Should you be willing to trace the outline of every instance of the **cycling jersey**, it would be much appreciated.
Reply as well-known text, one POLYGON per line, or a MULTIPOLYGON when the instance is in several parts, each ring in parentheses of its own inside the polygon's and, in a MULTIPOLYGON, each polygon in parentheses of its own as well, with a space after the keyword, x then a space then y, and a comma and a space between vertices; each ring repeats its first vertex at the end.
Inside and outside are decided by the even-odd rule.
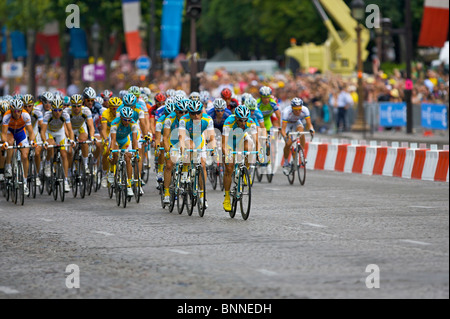
POLYGON ((179 130, 179 120, 175 112, 173 112, 165 118, 164 125, 164 130, 169 128, 171 132, 170 139, 171 146, 178 148, 179 138, 178 132, 179 130))
POLYGON ((251 115, 250 116, 255 122, 258 127, 261 126, 260 123, 264 123, 264 117, 262 113, 259 109, 254 110, 256 111, 251 111, 251 115))
POLYGON ((25 126, 31 126, 31 118, 29 114, 24 109, 21 114, 21 115, 18 119, 14 119, 12 115, 11 110, 9 110, 4 114, 3 121, 3 127, 7 127, 9 133, 13 134, 15 140, 18 145, 28 146, 27 137, 25 130, 25 126))
POLYGON ((234 151, 238 145, 244 140, 250 140, 250 135, 257 134, 257 126, 255 122, 252 118, 249 118, 245 125, 245 130, 242 130, 238 125, 236 116, 232 114, 227 120, 224 125, 223 132, 223 136, 230 137, 230 132, 232 138, 228 138, 228 144, 234 151))
POLYGON ((110 133, 111 125, 113 121, 117 118, 117 112, 111 108, 108 108, 104 113, 103 111, 101 123, 106 123, 107 125, 107 135, 111 134, 110 133))
POLYGON ((119 149, 126 149, 130 148, 131 140, 130 136, 134 133, 138 133, 138 127, 137 123, 133 120, 131 122, 130 121, 128 126, 123 126, 122 124, 122 120, 121 118, 117 118, 111 123, 111 127, 110 134, 116 134, 116 139, 118 146, 119 144, 119 149))
POLYGON ((263 115, 264 119, 264 123, 267 131, 269 131, 270 130, 272 126, 271 117, 273 113, 279 110, 278 105, 275 99, 271 98, 270 99, 269 104, 262 104, 262 100, 260 99, 257 100, 258 105, 258 109, 260 110, 263 115))
POLYGON ((213 119, 214 123, 214 128, 218 129, 221 133, 223 130, 223 126, 228 117, 232 115, 232 113, 229 109, 225 109, 225 111, 220 122, 217 120, 216 111, 213 107, 208 113, 209 116, 213 119))
POLYGON ((288 123, 287 132, 294 131, 299 126, 303 127, 303 125, 302 120, 310 118, 310 113, 309 109, 305 106, 302 107, 302 112, 298 116, 293 113, 292 107, 288 107, 283 110, 282 117, 282 121, 288 123))
POLYGON ((64 109, 64 112, 68 113, 70 117, 72 125, 72 128, 74 131, 86 126, 87 120, 93 119, 92 118, 92 114, 88 107, 82 107, 80 113, 77 115, 74 114, 72 107, 71 107, 64 109))
POLYGON ((158 121, 161 116, 165 115, 165 106, 160 106, 162 107, 157 108, 155 112, 155 116, 154 116, 156 121, 158 121))
POLYGON ((37 124, 38 122, 42 120, 43 120, 43 116, 42 112, 36 109, 33 109, 30 115, 31 117, 31 124, 36 134, 37 124))
POLYGON ((202 118, 198 121, 194 121, 191 119, 190 114, 185 115, 180 119, 179 130, 182 131, 187 131, 186 137, 194 142, 194 147, 197 149, 203 149, 205 146, 205 139, 203 134, 205 131, 209 131, 214 134, 214 124, 212 118, 208 115, 202 112, 202 118))
POLYGON ((62 113, 60 118, 55 118, 52 111, 49 111, 44 114, 43 119, 43 124, 47 124, 47 131, 56 132, 61 131, 59 130, 64 129, 64 123, 71 123, 70 119, 70 115, 64 111, 62 113))
MULTIPOLYGON (((139 124, 139 121, 145 118, 145 113, 144 109, 140 106, 136 105, 133 110, 134 111, 132 117, 134 121, 138 124, 139 124)), ((116 116, 119 117, 120 117, 120 111, 126 106, 122 105, 117 110, 116 116)))

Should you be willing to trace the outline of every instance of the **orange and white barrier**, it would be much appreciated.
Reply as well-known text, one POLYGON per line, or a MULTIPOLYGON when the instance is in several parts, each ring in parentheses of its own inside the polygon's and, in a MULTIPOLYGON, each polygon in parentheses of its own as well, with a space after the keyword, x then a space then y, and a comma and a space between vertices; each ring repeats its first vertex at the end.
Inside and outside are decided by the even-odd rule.
POLYGON ((307 143, 308 150, 307 159, 307 169, 314 170, 319 170, 334 171, 357 174, 372 175, 377 175, 431 181, 449 182, 449 151, 447 145, 444 150, 438 150, 436 145, 433 145, 428 149, 425 144, 418 147, 416 143, 412 143, 409 147, 407 142, 400 145, 395 142, 389 147, 385 141, 379 145, 375 142, 371 142, 370 145, 365 145, 365 142, 352 141, 350 144, 346 141, 333 140, 331 144, 326 141, 310 143, 307 143))

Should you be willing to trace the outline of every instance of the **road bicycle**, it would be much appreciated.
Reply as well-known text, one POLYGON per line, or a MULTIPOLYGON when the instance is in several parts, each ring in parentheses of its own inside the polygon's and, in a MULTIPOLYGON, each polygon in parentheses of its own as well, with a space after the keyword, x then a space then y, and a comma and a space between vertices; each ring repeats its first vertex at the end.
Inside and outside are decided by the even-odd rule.
POLYGON ((122 204, 123 208, 126 208, 127 203, 129 200, 127 193, 128 182, 127 175, 127 166, 125 158, 125 153, 129 152, 130 153, 135 153, 137 150, 112 150, 111 153, 119 153, 119 158, 116 166, 114 182, 114 190, 116 197, 116 203, 118 207, 122 204))
POLYGON ((55 201, 58 199, 58 193, 61 202, 64 202, 65 198, 65 194, 67 190, 66 191, 65 184, 65 174, 63 166, 62 156, 61 153, 61 149, 65 147, 71 147, 71 144, 64 144, 60 145, 48 145, 47 147, 48 149, 52 148, 56 151, 51 162, 51 179, 50 177, 51 192, 55 201))
MULTIPOLYGON (((136 203, 139 203, 142 196, 142 194, 143 182, 141 173, 139 167, 138 153, 134 153, 134 155, 131 160, 132 170, 132 186, 136 203)), ((142 140, 139 142, 144 143, 148 141, 142 140)))
POLYGON ((268 183, 271 183, 273 179, 277 152, 275 140, 278 138, 278 128, 272 128, 268 133, 267 137, 262 136, 258 138, 267 144, 266 150, 266 154, 264 163, 258 162, 255 166, 254 170, 251 170, 251 174, 255 177, 258 182, 262 182, 263 175, 267 175, 266 176, 268 183))
POLYGON ((224 164, 222 158, 222 151, 220 146, 221 144, 221 137, 219 136, 215 138, 217 140, 216 144, 217 146, 215 152, 216 153, 212 160, 212 163, 209 165, 207 165, 207 175, 210 182, 214 190, 217 190, 218 183, 222 192, 224 189, 223 176, 224 178, 224 164))
MULTIPOLYGON (((301 144, 301 136, 304 135, 311 134, 308 132, 290 132, 289 135, 293 141, 293 142, 290 148, 289 161, 289 167, 290 169, 289 174, 286 175, 290 184, 294 184, 296 171, 300 183, 302 186, 305 184, 306 176, 306 159, 304 150, 301 144)), ((312 139, 313 137, 312 133, 311 135, 312 139)))
POLYGON ((247 220, 249 216, 251 208, 251 184, 250 175, 248 169, 246 165, 246 161, 249 155, 254 154, 259 154, 255 151, 251 152, 246 151, 238 152, 234 151, 229 154, 234 155, 235 159, 234 170, 232 176, 232 180, 233 184, 230 190, 230 195, 232 198, 232 208, 229 213, 231 218, 234 218, 237 210, 238 202, 240 205, 240 209, 243 220, 247 220))
MULTIPOLYGON (((37 185, 36 181, 39 177, 35 161, 36 152, 35 148, 31 147, 28 156, 29 164, 27 182, 28 187, 29 191, 28 197, 36 198, 37 190, 37 185)), ((42 143, 38 143, 40 144, 36 144, 37 146, 42 145, 42 143)))
POLYGON ((82 147, 80 146, 87 144, 91 145, 93 143, 90 141, 83 142, 78 142, 75 148, 72 163, 72 172, 71 181, 73 197, 76 198, 79 190, 80 197, 85 198, 86 191, 87 187, 87 176, 84 163, 82 152, 82 147))

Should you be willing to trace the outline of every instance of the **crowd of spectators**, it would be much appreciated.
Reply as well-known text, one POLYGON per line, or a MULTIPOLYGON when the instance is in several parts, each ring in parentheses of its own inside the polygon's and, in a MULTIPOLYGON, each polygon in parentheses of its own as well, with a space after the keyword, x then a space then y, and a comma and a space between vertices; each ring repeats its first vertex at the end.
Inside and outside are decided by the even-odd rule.
MULTIPOLYGON (((301 97, 310 110, 314 127, 321 132, 336 132, 340 121, 339 130, 350 130, 356 118, 358 102, 357 83, 356 77, 338 75, 330 73, 317 74, 301 73, 294 74, 288 71, 281 71, 268 75, 255 72, 233 73, 228 72, 224 69, 219 69, 212 74, 200 73, 200 90, 208 90, 213 98, 219 97, 222 89, 228 86, 237 97, 245 93, 250 93, 257 97, 259 88, 264 85, 270 86, 282 109, 287 106, 294 97, 301 97), (343 125, 340 110, 344 98, 346 111, 343 125)), ((149 87, 153 93, 164 91, 171 89, 190 91, 190 75, 185 73, 181 67, 171 72, 155 71, 152 81, 135 73, 131 65, 125 67, 119 66, 112 68, 108 82, 86 83, 81 82, 81 70, 72 71, 73 83, 68 89, 71 94, 82 89, 82 85, 90 85, 98 90, 109 89, 117 93, 133 85, 149 87)), ((449 105, 449 77, 448 70, 443 66, 432 69, 426 69, 420 62, 413 66, 412 78, 414 85, 412 93, 412 104, 430 103, 443 104, 449 105)), ((376 74, 365 74, 363 80, 364 104, 390 101, 395 102, 404 102, 405 75, 399 70, 394 70, 391 75, 380 71, 376 74)), ((60 88, 65 84, 65 73, 63 68, 59 66, 54 66, 47 73, 39 69, 37 75, 40 85, 44 83, 48 86, 60 88)), ((21 81, 26 84, 26 76, 21 81)))

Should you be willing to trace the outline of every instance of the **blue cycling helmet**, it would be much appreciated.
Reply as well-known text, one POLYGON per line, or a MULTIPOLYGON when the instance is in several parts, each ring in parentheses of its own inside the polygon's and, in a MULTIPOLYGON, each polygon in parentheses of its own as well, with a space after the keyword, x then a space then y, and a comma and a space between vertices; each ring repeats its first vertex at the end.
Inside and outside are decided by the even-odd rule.
POLYGON ((127 93, 123 98, 123 102, 125 106, 130 107, 134 107, 136 105, 137 101, 137 99, 135 95, 131 93, 127 93))
POLYGON ((192 101, 190 104, 189 108, 188 106, 188 110, 190 113, 194 113, 201 112, 203 108, 203 103, 199 101, 192 101))
POLYGON ((63 105, 65 106, 69 106, 71 103, 71 98, 69 96, 65 96, 63 99, 63 105))
POLYGON ((175 103, 167 103, 165 106, 165 114, 168 115, 174 112, 177 106, 177 104, 175 103))
POLYGON ((187 99, 184 99, 177 102, 177 107, 176 107, 178 111, 184 112, 188 112, 188 108, 190 105, 192 101, 187 99))
POLYGON ((132 118, 134 111, 129 107, 125 107, 121 109, 120 114, 121 118, 130 119, 132 118))
POLYGON ((248 119, 250 116, 250 111, 247 106, 243 105, 239 105, 235 110, 235 114, 236 118, 241 119, 248 119))

